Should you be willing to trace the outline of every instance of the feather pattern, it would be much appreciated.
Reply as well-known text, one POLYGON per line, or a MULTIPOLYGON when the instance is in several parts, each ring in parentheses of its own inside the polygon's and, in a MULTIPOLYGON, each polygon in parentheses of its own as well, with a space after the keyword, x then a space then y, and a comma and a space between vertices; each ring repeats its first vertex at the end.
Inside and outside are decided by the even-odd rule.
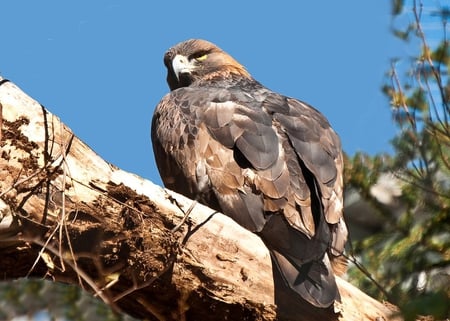
POLYGON ((287 285, 313 305, 320 307, 328 307, 339 297, 330 261, 342 254, 347 237, 347 231, 343 217, 343 183, 342 179, 343 163, 340 140, 324 116, 317 110, 303 102, 271 91, 252 78, 233 58, 209 42, 198 40, 189 40, 172 48, 166 53, 165 62, 168 69, 168 82, 172 91, 163 98, 156 108, 152 123, 152 139, 155 156, 163 182, 167 187, 199 201, 229 216, 249 230, 259 234, 270 250, 275 264, 280 270, 287 285), (192 60, 189 76, 175 75, 170 62, 178 55, 195 56, 196 52, 206 53, 208 57, 202 63, 192 60))

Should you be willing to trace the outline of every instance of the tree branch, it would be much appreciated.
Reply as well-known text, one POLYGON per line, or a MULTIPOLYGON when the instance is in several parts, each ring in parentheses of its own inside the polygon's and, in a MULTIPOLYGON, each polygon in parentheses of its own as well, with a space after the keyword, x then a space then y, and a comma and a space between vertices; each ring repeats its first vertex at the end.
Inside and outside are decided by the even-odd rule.
POLYGON ((0 106, 2 125, 0 171, 0 266, 3 278, 12 279, 28 276, 75 284, 97 295, 116 309, 140 318, 152 320, 274 320, 278 319, 327 320, 393 320, 396 309, 372 299, 342 279, 337 278, 343 302, 327 310, 316 309, 289 296, 284 296, 274 281, 269 253, 258 237, 242 228, 230 219, 199 204, 195 206, 186 223, 179 230, 171 231, 184 218, 179 206, 187 211, 192 201, 119 169, 103 160, 73 134, 59 119, 21 91, 17 86, 0 78, 0 106))

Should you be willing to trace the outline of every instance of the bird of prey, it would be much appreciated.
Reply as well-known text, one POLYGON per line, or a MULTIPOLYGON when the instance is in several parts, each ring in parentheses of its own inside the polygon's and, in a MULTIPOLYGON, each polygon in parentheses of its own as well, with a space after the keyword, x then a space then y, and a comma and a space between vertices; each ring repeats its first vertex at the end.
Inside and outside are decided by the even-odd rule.
POLYGON ((285 96, 270 90, 254 79, 241 64, 217 46, 205 40, 192 39, 180 43, 169 49, 164 56, 170 93, 163 97, 154 113, 152 123, 152 140, 156 163, 165 186, 227 215, 244 227, 260 236, 270 251, 273 263, 279 270, 286 285, 308 302, 318 307, 327 307, 340 298, 333 271, 339 264, 347 237, 347 231, 343 216, 343 158, 339 138, 326 119, 318 110, 299 100, 285 96))

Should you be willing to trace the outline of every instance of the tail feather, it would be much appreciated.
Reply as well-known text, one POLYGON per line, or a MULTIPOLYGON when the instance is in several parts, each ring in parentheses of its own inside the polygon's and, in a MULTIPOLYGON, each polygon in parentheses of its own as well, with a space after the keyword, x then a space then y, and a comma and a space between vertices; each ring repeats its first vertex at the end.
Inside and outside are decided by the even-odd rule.
POLYGON ((271 254, 274 264, 279 272, 281 277, 287 288, 301 296, 306 301, 317 307, 324 308, 331 306, 335 300, 340 300, 340 298, 331 264, 328 255, 334 257, 332 253, 329 254, 329 247, 331 243, 331 233, 328 225, 324 219, 317 221, 315 234, 311 238, 291 226, 284 216, 275 214, 269 217, 264 227, 259 234, 267 246, 271 254))
POLYGON ((305 300, 315 306, 323 308, 331 306, 335 300, 340 300, 339 292, 336 283, 327 254, 324 255, 322 260, 315 260, 299 266, 292 260, 290 260, 275 250, 271 250, 271 255, 274 263, 278 269, 285 282, 288 287, 297 293, 305 300))

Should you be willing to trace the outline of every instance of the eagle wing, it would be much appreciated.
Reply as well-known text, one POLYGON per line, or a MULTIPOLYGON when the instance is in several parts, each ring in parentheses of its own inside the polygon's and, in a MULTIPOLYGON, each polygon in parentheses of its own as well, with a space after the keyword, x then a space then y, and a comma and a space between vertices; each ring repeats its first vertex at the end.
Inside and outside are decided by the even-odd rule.
POLYGON ((259 234, 267 245, 286 282, 305 299, 318 306, 328 306, 338 296, 327 253, 338 256, 342 253, 346 237, 346 230, 342 218, 342 157, 339 139, 325 118, 316 110, 303 102, 274 93, 263 87, 246 91, 241 88, 195 88, 188 87, 178 89, 165 96, 156 109, 152 125, 152 138, 156 160, 163 180, 167 187, 196 199, 226 214, 248 229, 259 234))

